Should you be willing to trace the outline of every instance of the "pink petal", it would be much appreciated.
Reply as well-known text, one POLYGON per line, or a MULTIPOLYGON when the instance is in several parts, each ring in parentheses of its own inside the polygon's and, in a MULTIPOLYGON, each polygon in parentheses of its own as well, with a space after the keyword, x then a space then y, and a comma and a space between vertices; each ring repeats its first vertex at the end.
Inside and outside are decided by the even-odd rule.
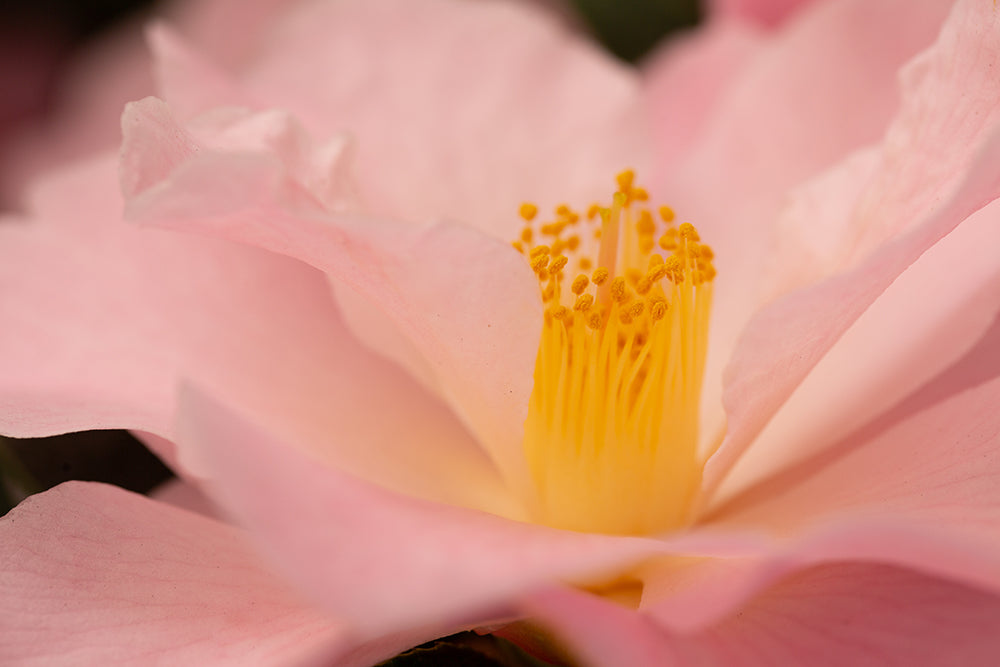
POLYGON ((1000 244, 1000 204, 997 200, 976 213, 930 249, 898 277, 819 362, 736 465, 719 495, 726 495, 814 455, 837 442, 893 406, 967 353, 992 323, 1000 307, 1000 267, 993 256, 980 250, 1000 244))
MULTIPOLYGON (((152 99, 130 105, 122 121, 125 132, 123 159, 128 214, 137 221, 185 231, 204 232, 254 244, 297 257, 321 269, 382 311, 421 353, 435 373, 445 395, 510 480, 517 484, 524 475, 520 445, 541 319, 537 282, 521 256, 508 246, 473 230, 450 224, 423 227, 328 213, 337 203, 319 189, 322 159, 336 143, 297 145, 301 131, 284 115, 268 112, 241 117, 233 127, 207 134, 202 150, 190 153, 166 180, 148 186, 176 161, 175 136, 192 136, 167 117, 163 103, 152 99)), ((324 186, 334 192, 339 182, 334 176, 324 186)))
POLYGON ((734 80, 763 48, 761 35, 747 24, 735 21, 712 21, 698 31, 668 41, 644 61, 642 69, 645 86, 644 110, 650 121, 654 140, 661 153, 670 160, 679 163, 692 143, 696 142, 734 80))
POLYGON ((989 664, 1000 649, 1000 598, 983 592, 900 569, 868 564, 838 564, 814 568, 783 580, 716 625, 691 635, 658 628, 647 617, 588 595, 567 590, 555 591, 528 599, 524 608, 556 633, 586 665, 627 664, 641 666, 671 664, 726 665, 741 666, 798 664, 819 665, 891 665, 989 664))
POLYGON ((192 483, 179 479, 171 479, 156 487, 149 495, 153 500, 211 518, 217 518, 218 512, 214 505, 199 488, 192 483))
POLYGON ((183 118, 191 118, 209 109, 219 106, 236 106, 255 107, 260 106, 247 91, 242 89, 229 71, 215 62, 175 31, 166 23, 159 22, 151 25, 146 31, 148 46, 153 55, 157 86, 156 95, 169 100, 172 108, 183 118))
POLYGON ((185 395, 182 429, 186 439, 208 452, 219 482, 213 491, 222 505, 250 529, 260 547, 286 576, 319 603, 342 618, 350 618, 363 633, 379 635, 415 624, 432 622, 481 623, 514 596, 550 582, 599 581, 648 555, 673 551, 730 555, 761 549, 758 542, 726 537, 665 542, 568 532, 506 520, 488 514, 406 498, 362 482, 307 458, 193 389, 185 395))
POLYGON ((325 277, 311 268, 267 252, 207 238, 132 227, 121 222, 114 161, 105 159, 52 178, 37 194, 37 220, 0 225, 0 273, 5 327, 0 328, 0 397, 4 432, 21 437, 92 428, 134 428, 160 436, 142 438, 168 461, 187 473, 200 473, 197 451, 176 452, 171 444, 176 382, 181 373, 207 384, 275 430, 357 475, 420 496, 501 510, 507 498, 493 467, 454 417, 394 367, 368 352, 344 329, 333 306, 325 277), (328 438, 331 432, 351 433, 367 447, 340 449, 328 438), (395 405, 392 420, 377 417, 386 405, 395 405))
POLYGON ((667 665, 681 664, 679 652, 670 642, 666 633, 647 617, 591 594, 567 588, 551 589, 528 596, 521 603, 522 612, 553 634, 558 651, 585 667, 600 667, 610 665, 628 665, 632 667, 657 667, 667 665))
MULTIPOLYGON (((564 201, 588 203, 596 197, 605 197, 615 173, 628 164, 643 169, 648 151, 642 124, 634 122, 638 88, 637 75, 530 3, 483 3, 443 0, 414 3, 403 0, 349 0, 330 3, 306 3, 277 23, 254 63, 238 75, 248 96, 266 106, 290 110, 317 137, 348 131, 357 141, 356 175, 362 204, 370 213, 412 221, 463 220, 508 241, 518 233, 517 205, 531 198, 548 208, 564 201)), ((210 98, 199 77, 169 75, 173 61, 162 61, 157 67, 179 85, 169 88, 167 101, 187 110, 189 100, 210 98)))
POLYGON ((291 664, 316 652, 350 647, 342 624, 306 606, 280 582, 261 568, 237 531, 222 524, 106 485, 72 482, 28 499, 0 521, 0 649, 0 658, 7 664, 147 664, 150 659, 180 664, 291 664))
POLYGON ((813 366, 895 278, 924 252, 970 215, 1000 194, 1000 114, 994 102, 1000 91, 1000 82, 990 73, 1000 66, 1000 42, 997 38, 998 20, 990 8, 975 2, 960 2, 946 25, 938 44, 911 69, 910 83, 903 108, 886 141, 879 171, 856 213, 855 228, 868 233, 859 248, 875 248, 849 271, 825 282, 789 295, 760 311, 743 334, 727 371, 728 381, 724 399, 729 415, 727 441, 706 467, 706 487, 712 488, 813 366), (892 240, 875 245, 889 234, 892 240), (933 161, 919 157, 933 153, 933 161))
POLYGON ((552 583, 595 584, 611 581, 644 560, 649 563, 636 574, 647 584, 643 603, 658 622, 687 632, 715 622, 781 577, 813 565, 848 560, 894 563, 999 592, 1000 574, 995 567, 997 549, 977 536, 920 521, 878 516, 823 523, 786 541, 733 528, 707 526, 660 540, 613 537, 565 532, 505 520, 484 514, 405 498, 371 486, 307 459, 194 390, 186 395, 183 433, 209 456, 217 471, 216 499, 242 522, 281 572, 323 606, 342 618, 351 618, 365 634, 382 635, 418 622, 482 623, 512 598, 552 583))
MULTIPOLYGON (((22 191, 35 177, 58 164, 78 159, 117 144, 120 139, 119 116, 124 103, 154 93, 152 64, 142 39, 141 25, 146 17, 138 17, 114 28, 111 34, 103 35, 95 45, 75 55, 58 93, 58 98, 54 116, 24 128, 16 139, 0 151, 0 199, 18 201, 22 191)), ((188 0, 170 3, 170 7, 161 7, 179 32, 221 63, 234 66, 245 61, 262 30, 290 0, 188 0)))
MULTIPOLYGON (((701 138, 685 158, 663 153, 655 189, 682 217, 692 221, 715 251, 720 269, 716 281, 704 394, 705 423, 714 426, 721 423, 722 370, 731 358, 739 334, 755 311, 774 294, 761 294, 774 264, 798 258, 794 251, 776 256, 776 235, 771 232, 789 192, 881 136, 899 104, 897 69, 934 38, 950 2, 926 2, 849 0, 811 4, 798 19, 762 42, 751 61, 737 71, 731 84, 715 103, 710 118, 702 121, 701 138)), ((851 194, 841 190, 825 196, 823 201, 838 200, 851 194)), ((811 220, 795 226, 811 228, 811 220)))
POLYGON ((793 17, 814 1, 812 0, 710 0, 708 4, 712 13, 712 18, 734 16, 769 27, 776 27, 793 17))
POLYGON ((1000 551, 1000 459, 995 448, 1000 438, 1000 416, 995 408, 1000 400, 1000 322, 995 311, 993 326, 963 359, 888 411, 813 458, 787 470, 721 508, 711 522, 721 527, 758 526, 783 534, 796 533, 818 523, 875 517, 924 526, 962 536, 1000 551))

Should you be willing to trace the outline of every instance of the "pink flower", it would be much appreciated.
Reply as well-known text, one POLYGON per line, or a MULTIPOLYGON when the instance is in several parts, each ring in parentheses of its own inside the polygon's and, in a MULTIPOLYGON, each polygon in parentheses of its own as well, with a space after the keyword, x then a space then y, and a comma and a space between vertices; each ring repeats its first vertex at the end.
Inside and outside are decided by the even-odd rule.
MULTIPOLYGON (((89 428, 129 427, 240 524, 241 529, 107 486, 73 482, 29 499, 0 522, 0 658, 17 663, 257 662, 279 664, 308 659, 367 665, 433 636, 527 618, 548 628, 586 664, 977 664, 1000 653, 999 346, 1000 269, 993 252, 1000 234, 1000 15, 991 3, 842 0, 806 3, 722 3, 708 26, 649 61, 641 75, 610 62, 539 12, 520 5, 432 0, 306 2, 263 31, 254 56, 238 66, 221 66, 161 23, 149 31, 160 93, 125 108, 122 149, 54 172, 34 186, 27 213, 0 226, 4 317, 0 397, 4 432, 21 437, 89 428), (613 528, 571 531, 548 527, 592 520, 591 510, 562 520, 537 480, 567 469, 542 463, 555 439, 528 414, 538 396, 532 381, 539 350, 545 323, 537 276, 511 247, 519 202, 586 204, 607 197, 608 179, 625 163, 648 175, 649 194, 670 204, 715 250, 712 312, 702 390, 674 392, 692 404, 677 417, 692 429, 680 482, 694 484, 672 518, 638 522, 628 494, 657 478, 651 468, 591 467, 625 491, 613 528)), ((693 285, 697 252, 672 284, 693 285)))

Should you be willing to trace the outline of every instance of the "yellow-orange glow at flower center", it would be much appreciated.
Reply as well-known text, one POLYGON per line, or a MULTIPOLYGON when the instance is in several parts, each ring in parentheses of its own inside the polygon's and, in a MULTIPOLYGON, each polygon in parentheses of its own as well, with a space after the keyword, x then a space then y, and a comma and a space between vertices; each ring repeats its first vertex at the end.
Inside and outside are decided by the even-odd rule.
POLYGON ((545 309, 523 446, 534 483, 533 511, 538 522, 566 529, 619 534, 652 534, 684 525, 701 480, 702 463, 697 455, 697 424, 714 274, 713 255, 690 223, 674 226, 673 210, 661 206, 656 215, 642 204, 648 199, 645 189, 635 186, 632 170, 621 172, 611 206, 592 205, 583 217, 566 205, 558 206, 551 221, 539 222, 537 206, 523 203, 519 212, 526 225, 514 247, 523 253, 537 276, 545 309))

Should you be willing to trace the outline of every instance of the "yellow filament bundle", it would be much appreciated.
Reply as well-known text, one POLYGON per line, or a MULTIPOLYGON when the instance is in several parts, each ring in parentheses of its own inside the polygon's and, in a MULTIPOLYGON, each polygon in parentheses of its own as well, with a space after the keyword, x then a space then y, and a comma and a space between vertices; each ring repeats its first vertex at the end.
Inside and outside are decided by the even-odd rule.
POLYGON ((526 225, 516 246, 538 276, 541 296, 546 306, 523 445, 535 486, 534 511, 539 522, 568 529, 619 534, 652 534, 684 525, 701 480, 697 424, 714 274, 713 255, 690 223, 674 226, 674 212, 666 206, 658 210, 659 224, 650 210, 639 205, 648 199, 647 191, 633 185, 634 175, 630 170, 618 174, 618 188, 609 207, 593 205, 583 217, 564 204, 556 208, 553 220, 537 221, 538 208, 525 203, 519 211, 526 225))

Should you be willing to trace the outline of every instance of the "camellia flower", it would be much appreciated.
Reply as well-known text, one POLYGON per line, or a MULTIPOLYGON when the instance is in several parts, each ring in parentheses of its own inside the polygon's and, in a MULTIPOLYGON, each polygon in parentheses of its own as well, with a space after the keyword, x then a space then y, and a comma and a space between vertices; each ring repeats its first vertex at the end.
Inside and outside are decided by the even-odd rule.
POLYGON ((240 528, 109 486, 71 482, 26 500, 0 522, 0 659, 7 663, 372 663, 431 638, 467 629, 499 632, 592 665, 982 663, 1000 653, 1000 459, 996 448, 1000 426, 1000 267, 993 252, 1000 234, 1000 14, 990 1, 721 2, 705 27, 654 56, 639 73, 612 63, 549 16, 524 4, 446 0, 327 0, 297 4, 249 40, 253 57, 221 65, 163 23, 149 29, 159 94, 126 106, 121 150, 64 167, 35 182, 23 213, 0 225, 2 304, 0 403, 4 433, 20 437, 113 426, 132 429, 188 482, 205 492, 240 528))

